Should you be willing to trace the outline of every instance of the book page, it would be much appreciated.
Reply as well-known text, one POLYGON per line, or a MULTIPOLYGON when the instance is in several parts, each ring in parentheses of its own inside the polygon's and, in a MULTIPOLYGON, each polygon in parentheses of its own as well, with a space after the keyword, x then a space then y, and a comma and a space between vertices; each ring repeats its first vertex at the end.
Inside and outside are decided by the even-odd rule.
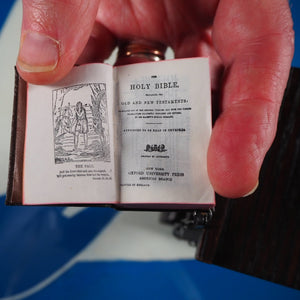
POLYGON ((207 150, 212 127, 211 118, 211 99, 208 58, 191 58, 121 66, 117 68, 119 105, 121 152, 120 170, 121 203, 172 203, 214 205, 214 193, 207 175, 207 150))
POLYGON ((24 194, 23 204, 62 204, 66 205, 74 203, 86 204, 101 203, 114 203, 117 198, 115 172, 113 113, 113 97, 112 66, 103 64, 89 64, 74 68, 66 78, 54 85, 44 86, 28 85, 27 100, 27 117, 24 162, 24 194))

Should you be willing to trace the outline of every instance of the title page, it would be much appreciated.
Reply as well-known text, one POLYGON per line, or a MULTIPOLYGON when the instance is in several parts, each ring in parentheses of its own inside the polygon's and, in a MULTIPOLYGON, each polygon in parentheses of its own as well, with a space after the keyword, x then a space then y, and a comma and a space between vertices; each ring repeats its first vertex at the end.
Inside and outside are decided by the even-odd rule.
POLYGON ((119 106, 121 153, 120 169, 121 203, 157 203, 214 204, 214 193, 208 178, 206 164, 207 149, 211 132, 211 102, 208 58, 183 59, 121 66, 116 69, 118 81, 117 87, 119 102, 119 106))

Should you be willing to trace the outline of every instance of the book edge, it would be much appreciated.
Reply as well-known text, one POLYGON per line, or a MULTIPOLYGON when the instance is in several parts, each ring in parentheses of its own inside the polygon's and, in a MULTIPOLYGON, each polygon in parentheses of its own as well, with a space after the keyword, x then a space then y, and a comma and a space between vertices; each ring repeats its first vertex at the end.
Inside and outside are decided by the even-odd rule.
POLYGON ((14 92, 13 111, 12 120, 11 139, 10 148, 9 167, 7 188, 6 199, 5 201, 6 205, 22 205, 23 199, 23 160, 25 136, 26 115, 27 97, 27 83, 22 79, 18 73, 17 69, 15 67, 15 85, 14 92))

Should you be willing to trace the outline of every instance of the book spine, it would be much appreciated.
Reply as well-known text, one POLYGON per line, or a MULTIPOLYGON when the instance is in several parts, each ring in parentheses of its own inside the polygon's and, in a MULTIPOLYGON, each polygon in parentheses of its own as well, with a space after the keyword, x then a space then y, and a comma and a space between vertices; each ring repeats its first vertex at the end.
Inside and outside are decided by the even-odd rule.
POLYGON ((27 84, 19 75, 15 68, 15 83, 14 94, 13 113, 12 118, 11 141, 10 148, 9 169, 7 189, 6 198, 6 205, 22 205, 23 193, 23 163, 24 145, 25 139, 26 117, 27 95, 27 84))

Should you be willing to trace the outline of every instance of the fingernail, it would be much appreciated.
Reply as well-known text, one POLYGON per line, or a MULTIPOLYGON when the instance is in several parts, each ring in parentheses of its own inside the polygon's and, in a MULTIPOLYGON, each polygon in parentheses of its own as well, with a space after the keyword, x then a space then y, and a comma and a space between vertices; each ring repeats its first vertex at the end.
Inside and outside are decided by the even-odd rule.
POLYGON ((27 72, 46 72, 51 71, 55 69, 57 65, 59 57, 59 42, 47 35, 42 34, 37 32, 26 32, 21 41, 20 50, 17 63, 20 69, 27 72))
POLYGON ((259 185, 259 181, 257 181, 257 184, 253 187, 255 188, 251 189, 248 193, 241 197, 245 197, 249 196, 255 192, 259 185))

